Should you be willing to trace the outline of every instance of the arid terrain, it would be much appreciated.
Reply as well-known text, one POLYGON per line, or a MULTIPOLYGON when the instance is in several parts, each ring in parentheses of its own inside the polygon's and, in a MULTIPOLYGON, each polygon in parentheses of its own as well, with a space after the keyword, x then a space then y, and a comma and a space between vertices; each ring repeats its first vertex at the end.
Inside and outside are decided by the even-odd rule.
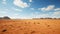
POLYGON ((60 19, 20 19, 22 20, 18 19, 1 19, 0 22, 0 34, 60 34, 60 19))

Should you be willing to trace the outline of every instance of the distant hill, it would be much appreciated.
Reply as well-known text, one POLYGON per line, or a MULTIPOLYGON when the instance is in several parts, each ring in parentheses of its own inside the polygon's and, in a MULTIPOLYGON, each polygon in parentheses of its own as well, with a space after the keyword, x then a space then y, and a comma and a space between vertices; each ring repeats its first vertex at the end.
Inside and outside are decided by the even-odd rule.
POLYGON ((60 19, 60 18, 31 18, 34 19, 60 19))
POLYGON ((5 17, 0 17, 0 19, 11 19, 7 16, 3 16, 5 17))

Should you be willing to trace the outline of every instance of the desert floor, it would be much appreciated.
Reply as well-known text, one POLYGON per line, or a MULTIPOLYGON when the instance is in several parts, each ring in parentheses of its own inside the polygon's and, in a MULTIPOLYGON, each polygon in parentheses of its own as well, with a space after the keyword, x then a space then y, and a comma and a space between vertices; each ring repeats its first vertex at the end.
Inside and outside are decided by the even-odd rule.
POLYGON ((60 20, 58 19, 40 19, 36 20, 34 19, 35 20, 31 19, 23 19, 25 20, 21 19, 23 20, 15 19, 10 19, 12 20, 7 19, 3 19, 1 20, 0 21, 0 34, 60 34, 60 20))

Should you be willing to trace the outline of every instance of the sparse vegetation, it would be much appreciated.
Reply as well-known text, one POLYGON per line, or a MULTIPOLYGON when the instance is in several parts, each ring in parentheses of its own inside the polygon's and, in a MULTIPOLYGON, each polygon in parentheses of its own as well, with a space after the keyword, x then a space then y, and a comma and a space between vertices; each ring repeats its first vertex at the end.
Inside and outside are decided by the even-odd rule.
POLYGON ((52 18, 46 17, 48 18, 31 18, 34 19, 60 19, 60 18, 52 18))

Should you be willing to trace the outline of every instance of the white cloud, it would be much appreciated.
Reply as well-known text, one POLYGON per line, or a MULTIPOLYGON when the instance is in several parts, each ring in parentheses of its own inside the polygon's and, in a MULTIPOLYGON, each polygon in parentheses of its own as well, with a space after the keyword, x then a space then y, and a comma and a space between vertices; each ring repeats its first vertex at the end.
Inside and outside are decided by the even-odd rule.
POLYGON ((47 7, 40 8, 37 10, 48 11, 53 10, 55 11, 51 13, 53 14, 48 15, 50 14, 45 15, 47 14, 41 14, 40 17, 47 17, 56 18, 60 18, 60 8, 53 8, 56 6, 51 5, 49 6, 46 8, 47 7))
POLYGON ((5 1, 7 0, 2 0, 5 1))
POLYGON ((14 16, 19 16, 19 14, 14 14, 14 16))
POLYGON ((49 14, 41 14, 40 17, 42 18, 43 17, 44 18, 49 17, 49 14))
POLYGON ((16 8, 11 8, 15 11, 17 11, 22 12, 23 10, 16 8))
POLYGON ((50 17, 53 18, 60 18, 60 11, 56 11, 58 12, 53 12, 53 15, 52 13, 50 17))
POLYGON ((6 9, 2 9, 5 11, 9 11, 9 9, 5 8, 6 9))
POLYGON ((58 12, 54 12, 53 15, 60 15, 60 11, 56 11, 58 12))
POLYGON ((29 2, 32 2, 32 0, 29 0, 29 2))
POLYGON ((45 18, 51 16, 48 14, 42 14, 38 12, 37 12, 30 14, 34 17, 32 18, 45 18))
POLYGON ((22 16, 18 14, 15 14, 10 16, 12 20, 13 19, 32 19, 32 17, 30 16, 22 16))
POLYGON ((2 14, 8 13, 4 11, 1 11, 0 13, 4 13, 2 14))
POLYGON ((18 9, 14 9, 17 11, 23 12, 21 11, 23 10, 18 9))
POLYGON ((49 14, 41 14, 37 16, 39 17, 37 18, 46 18, 50 17, 49 14))
POLYGON ((37 15, 33 15, 35 19, 36 18, 45 18, 50 17, 49 14, 39 14, 37 15))
POLYGON ((0 13, 2 14, 6 14, 8 12, 5 10, 0 9, 0 13))
POLYGON ((53 5, 49 5, 49 6, 41 8, 38 8, 38 10, 44 11, 48 11, 53 10, 55 6, 53 5))
POLYGON ((6 4, 6 0, 2 0, 2 4, 6 4))
POLYGON ((15 5, 19 7, 24 8, 29 7, 29 5, 25 2, 24 2, 21 0, 14 0, 13 4, 14 2, 14 6, 15 5))
POLYGON ((55 8, 57 9, 53 9, 56 11, 60 11, 60 8, 55 8))
POLYGON ((55 16, 59 16, 60 14, 60 8, 55 8, 57 9, 53 9, 56 11, 52 14, 55 16))
POLYGON ((32 10, 36 10, 34 8, 30 8, 32 10))

